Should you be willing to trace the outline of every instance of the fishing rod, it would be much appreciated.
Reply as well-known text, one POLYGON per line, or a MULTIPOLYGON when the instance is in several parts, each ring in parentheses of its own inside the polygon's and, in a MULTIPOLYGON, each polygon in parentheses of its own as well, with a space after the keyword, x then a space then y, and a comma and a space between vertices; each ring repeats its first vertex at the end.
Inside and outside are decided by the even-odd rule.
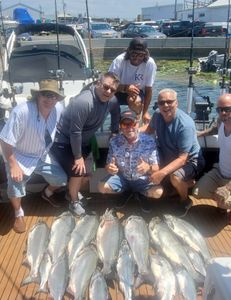
POLYGON ((226 93, 227 84, 226 83, 226 77, 229 73, 229 82, 228 91, 230 94, 231 90, 231 70, 229 69, 230 61, 229 53, 230 45, 230 35, 229 31, 230 15, 230 0, 228 2, 227 25, 225 43, 225 50, 223 63, 223 67, 220 71, 221 75, 220 90, 220 94, 222 94, 226 93))
POLYGON ((190 64, 188 69, 189 81, 188 87, 187 90, 187 113, 190 114, 191 114, 192 107, 193 93, 194 88, 193 81, 193 75, 197 73, 196 69, 193 66, 193 56, 194 38, 194 31, 195 13, 195 0, 193 0, 192 17, 192 25, 191 36, 190 55, 190 64))
POLYGON ((88 6, 88 0, 86 0, 86 12, 87 18, 88 34, 89 46, 90 62, 90 67, 92 71, 94 68, 94 62, 93 53, 91 39, 90 21, 88 6))
POLYGON ((60 48, 59 31, 58 19, 57 6, 57 1, 55 0, 55 12, 56 26, 56 30, 57 46, 57 54, 58 52, 57 59, 58 69, 56 71, 55 75, 60 81, 60 91, 63 91, 63 84, 62 80, 64 75, 64 70, 61 70, 60 57, 61 57, 60 52, 60 48))

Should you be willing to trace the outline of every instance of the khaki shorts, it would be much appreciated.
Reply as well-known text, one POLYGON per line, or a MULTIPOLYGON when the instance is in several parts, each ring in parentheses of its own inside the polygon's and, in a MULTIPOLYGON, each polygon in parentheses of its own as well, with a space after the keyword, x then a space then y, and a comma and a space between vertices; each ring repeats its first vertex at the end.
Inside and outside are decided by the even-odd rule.
POLYGON ((213 167, 208 173, 204 174, 196 184, 193 189, 192 194, 195 198, 201 199, 202 198, 209 199, 213 199, 215 190, 219 187, 226 185, 231 179, 225 178, 222 176, 219 170, 219 166, 217 162, 216 164, 213 165, 213 167))

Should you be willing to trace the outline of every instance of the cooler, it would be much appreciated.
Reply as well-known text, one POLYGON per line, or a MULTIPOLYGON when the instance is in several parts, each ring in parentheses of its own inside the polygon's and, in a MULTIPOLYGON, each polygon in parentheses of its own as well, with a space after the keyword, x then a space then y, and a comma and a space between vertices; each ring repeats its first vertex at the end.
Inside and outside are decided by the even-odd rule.
POLYGON ((211 259, 207 267, 207 273, 204 286, 203 300, 231 300, 231 257, 219 257, 211 259))

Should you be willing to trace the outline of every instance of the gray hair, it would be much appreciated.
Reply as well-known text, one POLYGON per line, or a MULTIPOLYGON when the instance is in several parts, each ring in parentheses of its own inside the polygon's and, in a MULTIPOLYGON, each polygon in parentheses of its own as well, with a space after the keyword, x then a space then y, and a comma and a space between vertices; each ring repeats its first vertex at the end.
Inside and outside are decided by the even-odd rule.
POLYGON ((160 95, 164 93, 168 93, 173 94, 174 98, 177 99, 177 93, 174 89, 166 88, 161 90, 160 90, 158 94, 158 100, 160 96, 160 95))
POLYGON ((100 75, 99 79, 97 80, 100 82, 102 82, 103 79, 109 77, 113 79, 111 80, 113 80, 115 84, 119 85, 120 81, 119 77, 113 72, 108 71, 108 72, 105 73, 100 75))

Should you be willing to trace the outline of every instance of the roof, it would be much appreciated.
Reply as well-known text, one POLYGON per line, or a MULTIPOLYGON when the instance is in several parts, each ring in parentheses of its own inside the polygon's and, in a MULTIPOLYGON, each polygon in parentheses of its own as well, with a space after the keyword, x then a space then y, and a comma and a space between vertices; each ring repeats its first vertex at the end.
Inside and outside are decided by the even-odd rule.
POLYGON ((222 6, 228 6, 229 4, 229 0, 218 0, 214 2, 207 6, 210 8, 212 8, 222 6))

